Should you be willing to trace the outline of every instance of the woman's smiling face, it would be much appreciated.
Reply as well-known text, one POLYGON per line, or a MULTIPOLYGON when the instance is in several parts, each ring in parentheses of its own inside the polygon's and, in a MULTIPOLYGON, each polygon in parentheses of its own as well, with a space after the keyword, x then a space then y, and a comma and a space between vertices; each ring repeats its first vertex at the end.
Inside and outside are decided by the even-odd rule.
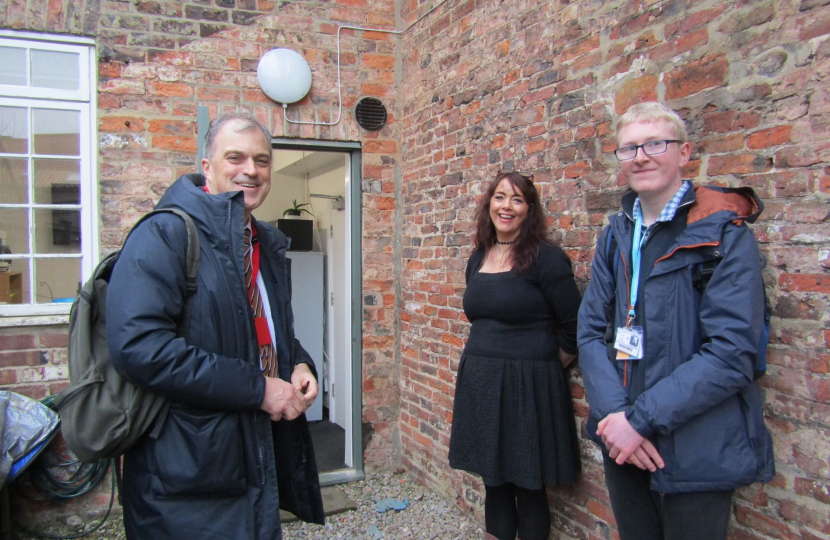
POLYGON ((522 224, 527 217, 529 207, 523 195, 515 189, 508 179, 504 178, 499 183, 490 201, 490 216, 496 231, 497 239, 502 242, 514 240, 519 234, 522 224))

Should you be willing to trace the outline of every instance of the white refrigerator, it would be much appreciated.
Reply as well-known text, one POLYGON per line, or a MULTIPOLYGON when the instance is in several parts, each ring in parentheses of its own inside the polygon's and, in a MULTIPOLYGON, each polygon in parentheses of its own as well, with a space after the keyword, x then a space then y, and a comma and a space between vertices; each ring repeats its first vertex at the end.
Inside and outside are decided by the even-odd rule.
POLYGON ((294 331, 296 337, 315 362, 318 373, 318 396, 306 413, 308 421, 318 421, 323 419, 323 384, 324 308, 324 252, 297 252, 287 251, 286 256, 291 259, 292 295, 292 306, 294 317, 294 331))

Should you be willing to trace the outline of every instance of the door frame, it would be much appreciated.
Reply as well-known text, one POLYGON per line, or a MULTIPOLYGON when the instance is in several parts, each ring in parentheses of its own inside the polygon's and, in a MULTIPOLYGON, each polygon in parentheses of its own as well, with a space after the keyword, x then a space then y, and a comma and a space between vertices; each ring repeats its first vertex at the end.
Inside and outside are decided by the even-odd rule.
POLYGON ((351 246, 351 252, 349 258, 351 269, 351 350, 352 442, 353 468, 324 473, 319 474, 321 486, 332 485, 364 479, 362 429, 362 318, 361 305, 362 277, 362 208, 361 191, 362 175, 361 142, 333 141, 272 137, 271 143, 272 149, 339 152, 349 155, 349 168, 350 184, 349 188, 350 220, 348 224, 351 246))

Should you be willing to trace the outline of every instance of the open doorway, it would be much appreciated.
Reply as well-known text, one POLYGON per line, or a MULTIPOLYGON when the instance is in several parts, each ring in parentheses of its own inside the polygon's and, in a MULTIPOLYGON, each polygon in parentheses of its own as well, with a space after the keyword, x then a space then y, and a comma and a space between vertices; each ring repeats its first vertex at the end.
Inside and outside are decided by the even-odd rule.
POLYGON ((295 318, 295 334, 314 360, 318 371, 321 394, 306 414, 310 423, 321 483, 325 485, 362 478, 362 443, 360 435, 361 394, 360 341, 360 315, 354 313, 355 306, 359 306, 360 278, 360 155, 358 143, 345 143, 274 139, 273 165, 271 193, 257 212, 258 218, 273 222, 292 239, 288 254, 292 269, 292 306, 295 318), (298 209, 300 216, 285 215, 289 209, 298 209))

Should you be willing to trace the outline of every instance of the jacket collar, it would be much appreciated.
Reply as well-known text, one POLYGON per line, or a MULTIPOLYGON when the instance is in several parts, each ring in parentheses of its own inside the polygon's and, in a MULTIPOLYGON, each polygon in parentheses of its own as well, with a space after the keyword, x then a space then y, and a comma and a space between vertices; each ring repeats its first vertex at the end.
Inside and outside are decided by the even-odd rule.
MULTIPOLYGON (((743 221, 754 223, 763 211, 764 207, 763 203, 751 188, 746 187, 732 188, 713 186, 694 186, 694 189, 688 190, 681 201, 679 208, 692 204, 687 219, 687 225, 703 220, 719 212, 727 212, 726 217, 738 224, 743 221)), ((623 196, 621 203, 623 212, 629 220, 633 221, 633 207, 638 193, 630 191, 623 196)))
MULTIPOLYGON (((629 220, 634 221, 633 212, 634 205, 637 198, 638 194, 632 190, 629 190, 623 197, 621 202, 623 211, 629 220)), ((678 206, 678 209, 694 203, 697 195, 695 193, 697 188, 693 189, 687 189, 678 206)))

